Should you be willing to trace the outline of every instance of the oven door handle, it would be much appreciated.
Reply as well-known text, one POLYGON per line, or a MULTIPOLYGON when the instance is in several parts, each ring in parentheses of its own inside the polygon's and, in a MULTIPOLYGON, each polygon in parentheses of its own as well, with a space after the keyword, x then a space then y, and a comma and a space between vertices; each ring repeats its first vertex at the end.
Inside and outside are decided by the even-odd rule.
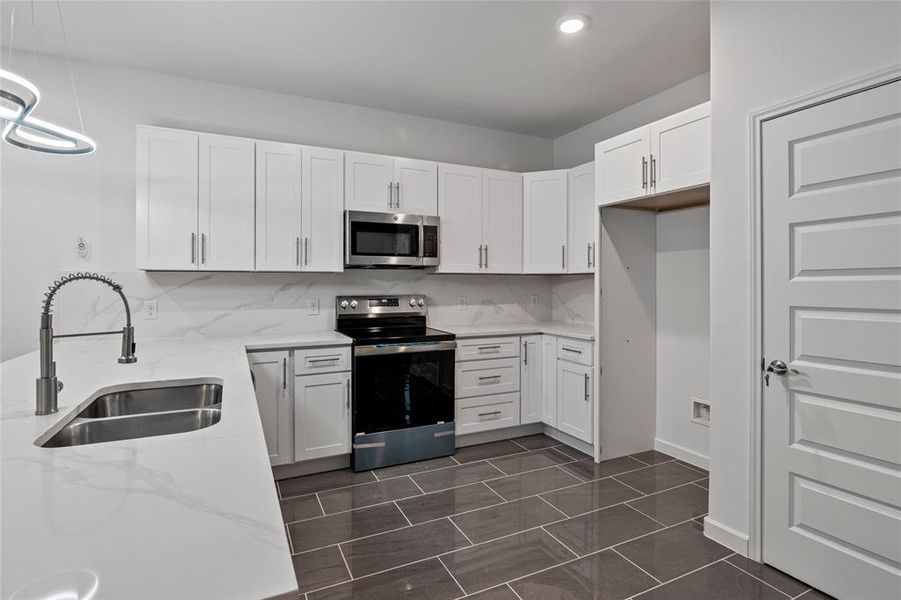
POLYGON ((441 341, 441 342, 418 344, 396 344, 384 345, 358 346, 354 348, 354 356, 370 356, 403 353, 413 353, 455 350, 457 346, 456 341, 441 341))

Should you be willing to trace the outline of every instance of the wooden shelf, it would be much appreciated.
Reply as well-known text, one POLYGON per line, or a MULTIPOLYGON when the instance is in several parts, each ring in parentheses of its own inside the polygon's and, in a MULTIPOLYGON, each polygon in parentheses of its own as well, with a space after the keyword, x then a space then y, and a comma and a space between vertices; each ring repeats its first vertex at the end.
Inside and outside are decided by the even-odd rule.
POLYGON ((709 204, 709 184, 699 187, 646 197, 623 203, 610 206, 611 207, 656 212, 662 212, 705 205, 709 204))

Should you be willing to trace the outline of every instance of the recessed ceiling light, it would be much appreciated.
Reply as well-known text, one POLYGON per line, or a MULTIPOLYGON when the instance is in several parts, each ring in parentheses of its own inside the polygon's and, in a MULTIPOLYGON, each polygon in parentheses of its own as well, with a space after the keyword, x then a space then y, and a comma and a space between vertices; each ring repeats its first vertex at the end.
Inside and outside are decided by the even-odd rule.
POLYGON ((589 17, 582 15, 566 15, 557 20, 557 29, 563 33, 572 34, 581 31, 587 27, 589 23, 589 17))

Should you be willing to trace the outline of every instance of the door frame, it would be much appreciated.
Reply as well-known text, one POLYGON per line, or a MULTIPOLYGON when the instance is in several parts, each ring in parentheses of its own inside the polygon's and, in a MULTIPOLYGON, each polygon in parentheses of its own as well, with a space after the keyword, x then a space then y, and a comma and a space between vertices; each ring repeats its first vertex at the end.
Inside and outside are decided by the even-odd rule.
POLYGON ((762 214, 763 205, 762 188, 762 128, 765 122, 893 82, 901 79, 901 66, 894 66, 750 113, 749 119, 750 159, 750 185, 751 199, 749 215, 751 231, 748 253, 750 261, 750 335, 752 360, 750 382, 751 395, 750 410, 750 446, 749 525, 747 545, 748 557, 758 561, 763 561, 763 496, 764 492, 763 471, 763 398, 764 390, 761 371, 763 356, 763 237, 762 214))

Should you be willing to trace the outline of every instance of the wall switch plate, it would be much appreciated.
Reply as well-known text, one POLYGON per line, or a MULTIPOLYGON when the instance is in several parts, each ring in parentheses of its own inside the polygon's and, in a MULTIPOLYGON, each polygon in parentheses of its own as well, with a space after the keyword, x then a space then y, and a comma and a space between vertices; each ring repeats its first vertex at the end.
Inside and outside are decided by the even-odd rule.
POLYGON ((310 298, 308 306, 308 315, 315 316, 320 314, 320 302, 319 298, 310 298))
POLYGON ((144 301, 144 320, 157 320, 159 308, 157 300, 144 301))
POLYGON ((462 295, 458 297, 459 303, 459 310, 466 310, 467 300, 466 296, 462 295))
POLYGON ((536 294, 531 294, 530 297, 530 306, 533 307, 537 307, 539 303, 539 296, 536 294))

